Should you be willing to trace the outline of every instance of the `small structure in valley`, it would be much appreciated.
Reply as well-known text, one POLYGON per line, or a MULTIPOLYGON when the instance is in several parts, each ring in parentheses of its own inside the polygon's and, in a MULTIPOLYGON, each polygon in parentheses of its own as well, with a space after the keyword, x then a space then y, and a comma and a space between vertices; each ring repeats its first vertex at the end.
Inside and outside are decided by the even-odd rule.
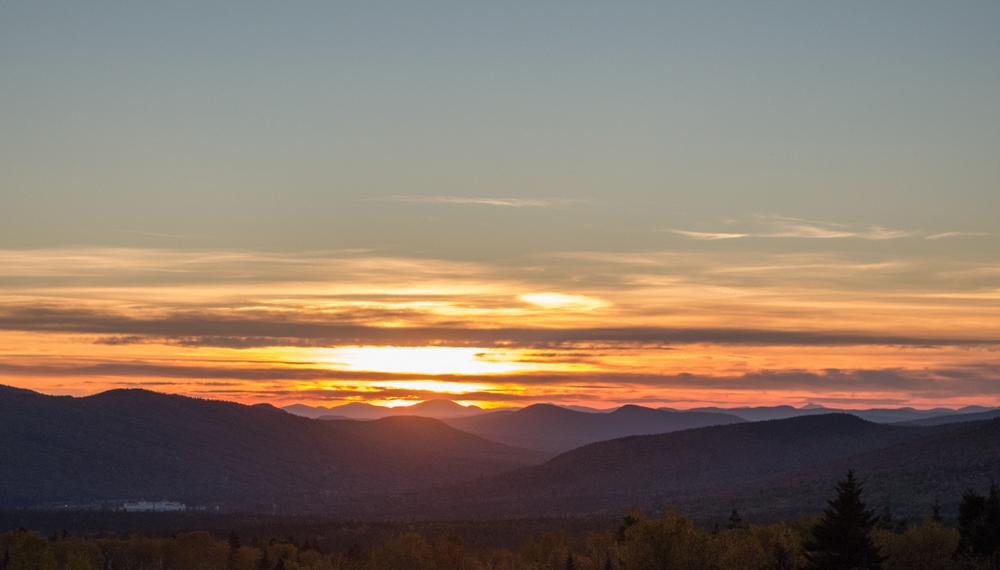
POLYGON ((133 503, 125 503, 123 509, 128 512, 149 512, 153 511, 157 512, 178 511, 182 511, 186 510, 186 505, 182 503, 166 501, 152 502, 141 501, 133 503))

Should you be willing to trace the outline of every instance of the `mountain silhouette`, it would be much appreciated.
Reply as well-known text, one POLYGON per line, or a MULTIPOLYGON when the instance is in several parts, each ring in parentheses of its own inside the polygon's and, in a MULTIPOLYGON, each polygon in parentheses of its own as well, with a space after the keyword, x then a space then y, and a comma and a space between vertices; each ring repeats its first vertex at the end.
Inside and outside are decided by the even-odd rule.
MULTIPOLYGON (((656 435, 633 436, 590 444, 562 454, 545 463, 453 488, 438 497, 412 497, 423 505, 436 504, 445 512, 449 503, 490 516, 532 516, 619 511, 633 505, 664 506, 687 500, 688 509, 701 498, 717 496, 755 484, 770 485, 766 482, 848 458, 937 435, 954 428, 943 426, 936 428, 899 427, 873 423, 849 414, 840 413, 700 428, 656 435)), ((826 486, 840 473, 823 471, 826 486)))
POLYGON ((482 409, 476 406, 463 406, 452 401, 444 399, 434 399, 407 406, 401 406, 393 408, 358 402, 354 402, 334 407, 310 406, 302 404, 295 404, 282 407, 285 411, 301 416, 319 419, 329 419, 344 418, 366 420, 397 416, 417 416, 441 419, 467 416, 482 413, 482 409))
POLYGON ((659 410, 632 405, 623 406, 610 413, 595 413, 576 411, 549 404, 538 404, 514 411, 500 411, 462 418, 444 420, 450 425, 458 429, 513 446, 550 452, 564 452, 593 442, 633 435, 662 433, 712 425, 721 425, 745 422, 740 418, 725 414, 701 412, 684 412, 659 410))
POLYGON ((275 503, 289 509, 308 508, 320 503, 331 505, 354 501, 363 496, 467 480, 542 461, 550 455, 511 447, 459 431, 431 418, 399 417, 367 422, 314 420, 293 415, 268 405, 251 406, 136 390, 114 390, 82 398, 43 395, 31 391, 0 387, 0 492, 0 505, 23 506, 56 501, 72 502, 169 498, 181 502, 271 509, 275 503))

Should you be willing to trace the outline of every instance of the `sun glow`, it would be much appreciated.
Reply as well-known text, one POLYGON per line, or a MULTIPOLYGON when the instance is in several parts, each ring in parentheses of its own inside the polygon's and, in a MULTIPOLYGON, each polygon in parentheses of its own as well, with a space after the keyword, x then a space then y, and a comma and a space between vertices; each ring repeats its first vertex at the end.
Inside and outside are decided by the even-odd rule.
POLYGON ((606 307, 610 304, 605 301, 582 295, 573 295, 567 294, 546 292, 546 293, 527 294, 519 296, 520 300, 548 309, 566 309, 588 311, 606 307))
POLYGON ((376 381, 367 383, 372 387, 394 389, 433 392, 443 394, 464 394, 476 392, 484 392, 496 388, 490 385, 478 383, 449 382, 445 381, 425 380, 410 381, 406 380, 397 380, 395 381, 376 381))
POLYGON ((535 370, 537 366, 511 360, 517 356, 509 354, 505 351, 472 347, 387 347, 363 346, 361 347, 346 347, 324 350, 324 356, 319 359, 330 366, 345 370, 394 373, 427 374, 458 374, 462 375, 483 374, 505 374, 535 370))

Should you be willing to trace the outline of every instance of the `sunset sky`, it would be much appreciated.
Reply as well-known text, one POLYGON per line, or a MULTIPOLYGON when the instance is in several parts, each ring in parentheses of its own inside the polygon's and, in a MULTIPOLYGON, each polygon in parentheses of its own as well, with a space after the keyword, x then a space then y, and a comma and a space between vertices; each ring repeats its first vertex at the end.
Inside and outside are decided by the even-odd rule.
POLYGON ((606 408, 627 403, 676 407, 819 403, 839 407, 1000 405, 1000 2, 758 3, 464 2, 336 3, 170 2, 166 3, 5 1, 0 10, 0 383, 56 394, 84 395, 122 386, 253 403, 336 405, 353 400, 396 406, 438 397, 490 407, 550 402, 606 408))

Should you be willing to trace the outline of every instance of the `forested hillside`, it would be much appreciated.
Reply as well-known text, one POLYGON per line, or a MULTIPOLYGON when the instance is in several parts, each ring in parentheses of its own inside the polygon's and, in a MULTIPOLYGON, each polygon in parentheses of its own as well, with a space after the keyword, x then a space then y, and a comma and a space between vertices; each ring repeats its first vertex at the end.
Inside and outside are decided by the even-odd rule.
POLYGON ((115 390, 83 398, 55 397, 0 386, 0 481, 0 505, 31 505, 53 501, 168 500, 259 510, 329 508, 369 495, 461 481, 543 461, 546 454, 514 448, 459 431, 430 418, 400 417, 362 423, 321 421, 295 416, 267 405, 253 406, 154 393, 142 390, 115 390))

